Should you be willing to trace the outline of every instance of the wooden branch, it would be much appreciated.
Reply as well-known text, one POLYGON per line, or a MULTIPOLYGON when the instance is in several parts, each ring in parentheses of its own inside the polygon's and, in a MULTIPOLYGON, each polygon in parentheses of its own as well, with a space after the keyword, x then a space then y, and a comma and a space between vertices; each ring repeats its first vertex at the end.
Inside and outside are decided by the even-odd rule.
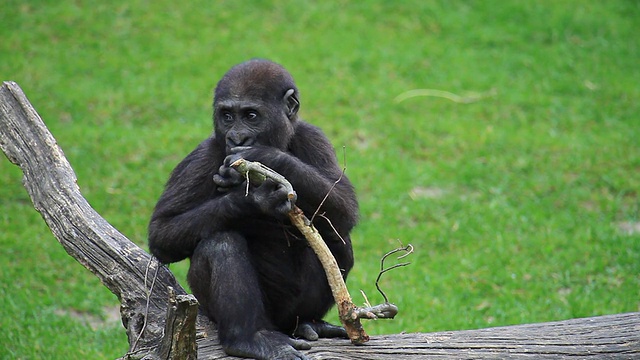
MULTIPOLYGON (((335 258, 317 230, 312 223, 297 206, 293 205, 288 215, 292 223, 303 235, 320 260, 324 270, 339 312, 339 317, 352 343, 360 345, 370 340, 359 320, 363 318, 373 319, 380 318, 392 318, 397 314, 398 310, 394 304, 387 303, 365 308, 359 308, 354 304, 346 286, 341 272, 335 258)), ((257 162, 253 162, 243 159, 239 159, 230 165, 249 180, 258 185, 268 178, 284 187, 287 191, 289 200, 295 199, 296 195, 292 185, 285 177, 264 165, 257 162)))
POLYGON ((194 360, 197 358, 196 334, 196 320, 198 307, 198 303, 194 296, 182 295, 176 295, 174 290, 170 287, 169 308, 168 306, 165 326, 164 337, 158 351, 160 359, 171 359, 194 360))
POLYGON ((357 307, 353 302, 336 261, 325 242, 322 239, 316 228, 311 224, 302 211, 302 210, 295 206, 289 215, 291 221, 300 231, 304 235, 312 249, 313 249, 323 266, 337 306, 338 307, 339 317, 344 327, 351 342, 359 345, 369 341, 369 337, 362 326, 358 316, 357 307))
POLYGON ((13 82, 4 82, 0 90, 0 147, 11 162, 19 166, 24 174, 23 183, 33 202, 35 208, 42 216, 54 235, 69 254, 98 277, 107 288, 116 295, 121 302, 122 320, 132 346, 130 353, 138 353, 140 348, 151 354, 162 339, 169 298, 169 287, 173 287, 178 295, 187 295, 166 266, 161 265, 146 252, 130 241, 101 217, 82 196, 76 182, 76 176, 65 156, 33 107, 17 84, 13 82), (148 274, 154 274, 155 286, 151 294, 147 292, 148 274))
MULTIPOLYGON (((191 328, 188 324, 193 315, 192 299, 186 302, 184 317, 180 315, 182 305, 177 305, 175 320, 167 325, 166 320, 170 287, 175 287, 177 304, 182 302, 184 292, 168 269, 152 259, 149 255, 118 232, 95 212, 82 197, 76 184, 75 175, 63 154, 20 88, 14 82, 5 82, 0 89, 0 147, 8 158, 22 169, 24 176, 23 182, 34 204, 67 252, 95 274, 122 301, 122 317, 131 345, 137 339, 141 329, 145 329, 135 349, 126 358, 188 358, 189 355, 174 352, 160 357, 158 349, 163 340, 162 332, 172 333, 170 329, 191 328), (156 277, 153 289, 149 295, 150 283, 156 277)), ((313 343, 313 349, 304 352, 314 359, 378 360, 438 358, 443 359, 473 358, 478 359, 548 359, 571 358, 622 359, 640 358, 640 312, 547 323, 464 331, 375 336, 365 346, 352 346, 349 341, 323 339, 313 343)), ((218 341, 216 328, 205 316, 197 315, 197 333, 198 359, 236 359, 225 354, 218 341)), ((193 333, 189 329, 182 338, 186 344, 192 341, 193 333)))

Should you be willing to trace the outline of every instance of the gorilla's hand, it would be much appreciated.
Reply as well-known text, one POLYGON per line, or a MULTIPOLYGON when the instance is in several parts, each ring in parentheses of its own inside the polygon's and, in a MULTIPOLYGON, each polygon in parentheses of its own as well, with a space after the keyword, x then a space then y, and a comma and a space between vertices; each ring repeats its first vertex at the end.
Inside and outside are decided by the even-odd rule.
MULTIPOLYGON (((269 166, 269 163, 274 161, 280 158, 284 153, 279 149, 257 144, 259 145, 247 146, 240 146, 231 148, 229 152, 230 157, 237 156, 232 159, 236 160, 240 158, 243 158, 249 161, 255 161, 263 163, 265 166, 269 166)), ((233 161, 229 162, 233 164, 233 161)))
POLYGON ((289 191, 282 185, 277 183, 270 179, 266 179, 260 186, 250 189, 248 194, 260 210, 264 213, 279 218, 285 218, 292 209, 296 199, 297 198, 289 199, 289 191))
POLYGON ((243 183, 245 179, 238 171, 231 167, 231 164, 243 157, 239 154, 232 153, 225 158, 217 173, 213 176, 213 180, 217 187, 218 191, 225 192, 229 191, 230 189, 239 185, 243 183))
MULTIPOLYGON (((284 218, 292 209, 296 200, 296 196, 289 198, 288 190, 283 186, 270 179, 266 179, 262 184, 249 184, 250 188, 247 195, 256 205, 261 212, 279 218, 284 218)), ((277 155, 278 150, 260 146, 255 147, 235 147, 230 150, 230 154, 225 158, 223 164, 219 169, 218 174, 214 174, 214 181, 218 187, 219 191, 229 191, 231 188, 244 183, 246 179, 236 170, 230 166, 238 160, 243 158, 248 160, 252 160, 259 156, 277 155)))

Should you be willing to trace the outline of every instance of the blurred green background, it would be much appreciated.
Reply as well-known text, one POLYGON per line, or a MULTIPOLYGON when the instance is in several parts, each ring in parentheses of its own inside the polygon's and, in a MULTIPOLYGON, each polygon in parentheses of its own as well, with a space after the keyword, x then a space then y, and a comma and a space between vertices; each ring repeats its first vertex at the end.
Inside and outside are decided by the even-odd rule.
MULTIPOLYGON (((4 0, 0 13, 0 79, 17 81, 53 133, 77 173, 79 187, 93 207, 125 235, 146 249, 147 221, 171 169, 211 131, 211 96, 216 82, 230 66, 256 56, 281 62, 293 74, 301 91, 302 117, 323 128, 341 155, 345 145, 349 175, 358 190, 362 220, 353 235, 357 263, 347 283, 357 304, 363 288, 373 304, 382 301, 374 286, 380 256, 400 243, 415 245, 412 265, 384 275, 382 287, 401 310, 397 320, 365 323, 370 334, 451 330, 556 320, 640 310, 640 37, 640 2, 627 0, 595 1, 189 1, 31 1, 4 0)), ((1 359, 111 359, 125 354, 126 335, 117 318, 118 301, 97 279, 65 253, 31 205, 17 168, 3 158, 0 162, 0 296, 1 359)), ((188 266, 186 262, 171 267, 182 282, 188 266)))

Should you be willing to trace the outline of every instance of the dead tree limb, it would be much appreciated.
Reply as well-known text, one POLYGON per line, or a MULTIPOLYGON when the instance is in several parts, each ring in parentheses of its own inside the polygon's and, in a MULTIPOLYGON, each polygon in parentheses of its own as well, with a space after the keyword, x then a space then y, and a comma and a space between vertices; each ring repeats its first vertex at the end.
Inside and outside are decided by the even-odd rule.
MULTIPOLYGON (((24 175, 23 183, 32 200, 35 208, 41 215, 67 253, 98 277, 107 288, 117 296, 121 303, 121 317, 132 347, 128 357, 135 358, 155 355, 156 348, 164 336, 173 336, 164 333, 170 286, 180 296, 187 295, 169 270, 111 226, 91 207, 81 194, 76 182, 76 175, 53 137, 18 85, 13 82, 4 82, 0 90, 0 146, 9 160, 20 167, 24 175), (148 273, 157 275, 153 292, 149 294, 145 281, 148 273)), ((180 297, 180 301, 190 303, 191 299, 180 297)), ((193 316, 189 311, 184 315, 193 316)))
MULTIPOLYGON (((183 296, 184 292, 168 269, 153 261, 150 255, 124 237, 93 210, 79 192, 75 175, 64 155, 18 85, 12 82, 4 82, 0 90, 0 147, 10 161, 19 166, 24 174, 23 183, 32 199, 34 205, 68 253, 96 275, 120 299, 123 323, 132 346, 144 328, 135 348, 124 358, 168 359, 189 358, 193 333, 190 323, 195 305, 192 298, 183 296), (177 308, 168 312, 170 287, 175 287, 177 308), (149 275, 158 272, 152 292, 149 292, 149 275), (165 348, 186 349, 184 353, 174 351, 164 352, 165 348), (175 346, 169 339, 174 339, 185 346, 175 346)), ((547 323, 464 331, 375 336, 365 346, 353 346, 347 341, 323 339, 313 344, 313 348, 305 353, 315 359, 343 359, 402 360, 431 358, 448 359, 472 358, 477 359, 549 359, 570 358, 629 359, 640 358, 640 312, 547 323)), ((218 341, 215 328, 205 317, 197 315, 197 359, 233 359, 224 353, 218 341)))

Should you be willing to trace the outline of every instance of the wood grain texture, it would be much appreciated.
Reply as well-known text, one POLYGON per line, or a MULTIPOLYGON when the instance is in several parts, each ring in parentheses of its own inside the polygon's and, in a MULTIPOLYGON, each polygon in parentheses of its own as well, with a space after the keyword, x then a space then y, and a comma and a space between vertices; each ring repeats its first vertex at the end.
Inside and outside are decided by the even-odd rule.
MULTIPOLYGON (((535 324, 530 324, 472 330, 373 336, 366 345, 354 346, 347 340, 324 339, 313 343, 311 350, 304 352, 313 359, 381 360, 454 359, 640 359, 640 312, 629 313, 535 324)), ((221 347, 209 339, 203 338, 198 341, 198 359, 233 359, 222 352, 221 347)))

